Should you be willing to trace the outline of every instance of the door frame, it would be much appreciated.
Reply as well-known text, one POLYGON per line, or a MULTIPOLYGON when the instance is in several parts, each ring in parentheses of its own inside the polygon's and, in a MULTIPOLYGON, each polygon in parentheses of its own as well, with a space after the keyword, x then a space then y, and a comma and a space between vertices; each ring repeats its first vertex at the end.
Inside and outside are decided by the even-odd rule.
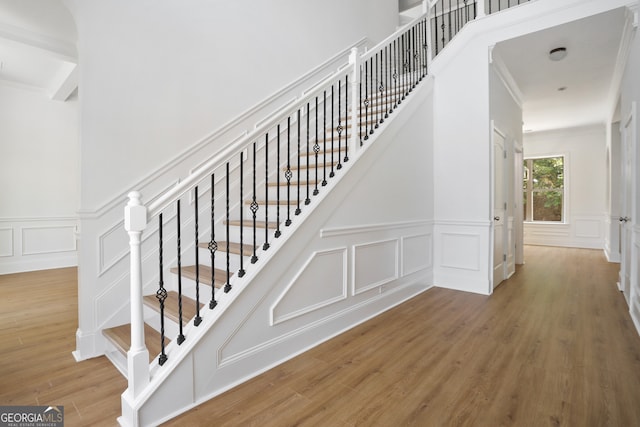
MULTIPOLYGON (((494 135, 497 134, 503 138, 504 142, 503 150, 506 156, 508 135, 497 127, 494 120, 491 120, 490 154, 491 158, 490 183, 490 207, 489 211, 490 231, 489 271, 490 295, 501 282, 507 278, 506 269, 506 261, 503 261, 502 271, 503 269, 502 281, 497 284, 494 283, 495 249, 495 227, 494 214, 496 194, 495 193, 496 166, 495 161, 495 140, 494 135)), ((505 202, 508 203, 508 180, 511 178, 506 176, 507 168, 506 159, 503 155, 503 191, 505 202)), ((502 238, 503 256, 506 255, 506 232, 502 232, 502 238)), ((507 229, 506 225, 507 223, 506 218, 503 218, 503 230, 507 229)), ((506 215, 507 209, 504 209, 504 215, 506 215)))

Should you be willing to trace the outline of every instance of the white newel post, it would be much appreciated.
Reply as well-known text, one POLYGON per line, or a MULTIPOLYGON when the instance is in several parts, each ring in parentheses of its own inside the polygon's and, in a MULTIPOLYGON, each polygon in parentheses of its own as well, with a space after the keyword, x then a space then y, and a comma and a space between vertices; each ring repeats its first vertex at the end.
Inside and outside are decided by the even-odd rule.
MULTIPOLYGON (((485 0, 477 0, 477 14, 476 18, 480 18, 485 16, 485 0)), ((492 0, 488 0, 490 1, 492 0)))
POLYGON ((128 194, 129 201, 125 209, 125 228, 129 235, 130 241, 130 293, 131 315, 131 346, 128 352, 128 391, 134 399, 149 382, 149 355, 145 344, 144 335, 142 278, 141 235, 147 224, 147 210, 140 200, 140 193, 135 191, 128 194))
POLYGON ((349 57, 349 63, 352 67, 353 71, 353 77, 351 80, 351 140, 350 144, 352 153, 348 154, 354 154, 358 152, 360 148, 360 138, 358 121, 359 119, 359 108, 360 96, 359 92, 361 75, 360 74, 360 55, 357 47, 353 47, 349 57))

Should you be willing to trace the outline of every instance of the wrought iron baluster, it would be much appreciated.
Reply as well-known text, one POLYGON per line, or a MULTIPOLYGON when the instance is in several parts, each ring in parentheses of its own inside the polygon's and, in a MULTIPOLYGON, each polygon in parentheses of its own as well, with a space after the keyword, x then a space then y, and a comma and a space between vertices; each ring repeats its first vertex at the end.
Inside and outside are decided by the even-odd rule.
MULTIPOLYGON (((379 126, 380 121, 379 117, 380 97, 380 82, 379 73, 378 54, 376 51, 374 65, 375 63, 375 72, 374 72, 376 87, 375 89, 379 92, 379 94, 375 103, 375 108, 374 106, 375 114, 375 123, 374 127, 376 130, 379 126)), ((373 98, 374 89, 372 86, 372 96, 373 98)), ((373 66, 372 69, 373 71, 373 66)))
POLYGON ((178 275, 178 308, 179 314, 178 318, 179 330, 179 334, 177 340, 178 345, 182 344, 185 339, 183 332, 183 324, 182 301, 182 279, 181 252, 181 217, 180 198, 177 201, 177 253, 178 275))
POLYGON ((306 119, 306 194, 305 205, 310 204, 310 104, 311 103, 307 102, 306 119))
MULTIPOLYGON (((365 110, 364 113, 365 125, 364 140, 367 140, 369 132, 368 129, 368 107, 370 103, 368 96, 368 63, 369 62, 365 61, 364 66, 365 82, 364 87, 365 85, 365 91, 364 106, 365 110)), ((362 122, 362 111, 360 111, 360 119, 362 122)))
MULTIPOLYGON (((244 254, 244 207, 243 209, 244 197, 243 193, 244 185, 243 187, 244 179, 244 171, 243 167, 244 163, 244 149, 240 153, 240 196, 239 200, 240 228, 240 267, 238 273, 238 277, 243 277, 246 273, 243 267, 244 254)), ((229 236, 227 236, 227 242, 229 242, 229 236)))
POLYGON ((438 35, 438 23, 437 6, 437 2, 434 6, 434 18, 433 35, 433 39, 435 43, 435 55, 439 54, 438 35))
MULTIPOLYGON (((342 110, 341 104, 342 98, 342 93, 341 88, 342 86, 340 81, 338 81, 338 125, 337 129, 338 135, 338 162, 336 168, 338 170, 342 168, 341 159, 341 139, 342 133, 344 129, 342 125, 342 116, 341 118, 342 110)), ((334 154, 332 149, 331 163, 332 161, 332 169, 334 162, 334 154)))
MULTIPOLYGON (((334 126, 334 107, 335 101, 334 88, 335 84, 332 84, 331 89, 331 165, 329 177, 334 177, 334 167, 333 163, 334 155, 334 134, 336 130, 334 126)), ((326 163, 325 166, 326 169, 326 163)))
POLYGON ((276 218, 276 230, 273 237, 277 238, 280 237, 281 233, 280 226, 280 138, 281 132, 280 123, 277 126, 277 147, 276 170, 276 218))
POLYGON ((287 119, 287 168, 285 173, 285 177, 287 181, 287 218, 285 222, 285 226, 291 226, 290 209, 290 189, 292 174, 290 162, 290 115, 287 119))
POLYGON ((398 103, 398 81, 399 77, 398 70, 398 65, 397 44, 398 40, 396 38, 393 42, 392 60, 394 69, 392 74, 394 91, 393 96, 393 102, 391 112, 397 107, 398 103))
POLYGON ((230 182, 229 161, 226 164, 226 282, 224 288, 224 292, 227 293, 232 289, 230 282, 230 275, 231 277, 230 268, 230 182))
POLYGON ((296 196, 296 206, 295 215, 299 215, 301 213, 300 202, 300 196, 301 166, 301 111, 298 107, 297 114, 297 183, 296 185, 297 189, 296 196))
POLYGON ((196 285, 196 315, 194 319, 194 325, 198 327, 202 320, 200 313, 200 291, 199 268, 199 220, 198 197, 198 185, 194 189, 194 201, 195 219, 194 223, 195 229, 195 255, 196 275, 195 279, 196 285))
MULTIPOLYGON (((376 107, 376 103, 374 100, 375 93, 374 86, 374 81, 377 77, 374 71, 374 67, 373 56, 371 56, 369 60, 370 77, 369 82, 370 80, 371 107, 372 107, 371 117, 374 118, 374 111, 377 115, 376 107)), ((369 130, 369 134, 374 134, 374 129, 373 124, 369 130)), ((377 60, 376 63, 377 65, 377 60)))
MULTIPOLYGON (((379 113, 379 118, 377 121, 376 126, 378 126, 378 123, 384 123, 384 118, 382 112, 382 108, 386 107, 385 106, 384 101, 384 91, 385 89, 383 75, 383 52, 381 49, 380 53, 379 70, 379 83, 378 87, 379 95, 379 107, 377 110, 379 113)), ((378 62, 378 55, 376 52, 376 62, 378 62)), ((378 117, 378 113, 376 116, 378 117)))
POLYGON ((323 145, 323 177, 322 186, 327 186, 326 173, 326 163, 327 145, 326 147, 327 139, 327 132, 326 115, 327 111, 326 110, 327 99, 326 92, 326 88, 323 92, 323 140, 324 138, 323 145))
POLYGON ((385 46, 384 50, 385 54, 385 84, 386 88, 385 99, 385 118, 388 118, 390 110, 390 100, 391 92, 390 88, 391 84, 389 72, 390 65, 389 60, 389 54, 390 44, 385 46))
POLYGON ((452 38, 452 32, 451 13, 451 0, 449 0, 449 4, 448 21, 449 39, 450 42, 452 38))
POLYGON ((269 141, 269 136, 268 131, 265 135, 265 241, 262 249, 266 251, 270 247, 268 234, 269 234, 269 229, 267 225, 269 217, 268 212, 269 201, 268 180, 268 163, 269 151, 268 147, 269 141))
POLYGON ((208 248, 210 252, 211 270, 211 285, 212 289, 211 296, 211 300, 209 304, 209 308, 212 309, 218 304, 215 298, 215 253, 218 247, 217 243, 215 240, 215 211, 214 207, 215 203, 215 194, 214 190, 215 180, 215 176, 213 173, 211 176, 211 205, 210 209, 211 215, 211 222, 210 241, 208 245, 208 248))
POLYGON ((253 254, 251 259, 251 263, 254 264, 256 263, 258 259, 256 251, 257 251, 257 228, 256 215, 259 208, 256 197, 256 176, 257 172, 256 159, 257 155, 256 146, 256 141, 253 144, 253 170, 252 174, 253 178, 253 196, 252 201, 250 207, 253 217, 253 254))
MULTIPOLYGON (((348 155, 348 151, 349 131, 348 133, 349 126, 349 122, 350 116, 348 106, 349 106, 348 99, 348 95, 350 91, 349 86, 348 73, 345 77, 345 117, 346 115, 345 122, 345 155, 343 161, 348 163, 349 159, 348 155)), ((355 124, 352 124, 352 131, 355 126, 355 124)), ((340 157, 340 152, 339 155, 340 157)))
POLYGON ((163 214, 159 213, 159 226, 158 230, 159 240, 159 287, 155 297, 159 300, 160 314, 160 323, 161 345, 161 351, 158 362, 161 367, 166 362, 168 358, 165 352, 165 328, 164 323, 165 317, 164 315, 165 301, 167 297, 167 292, 164 287, 163 274, 163 214))
POLYGON ((319 194, 318 183, 318 156, 320 149, 318 137, 319 137, 318 128, 319 123, 318 122, 318 95, 315 98, 315 142, 314 146, 315 160, 315 187, 313 193, 315 195, 319 194))

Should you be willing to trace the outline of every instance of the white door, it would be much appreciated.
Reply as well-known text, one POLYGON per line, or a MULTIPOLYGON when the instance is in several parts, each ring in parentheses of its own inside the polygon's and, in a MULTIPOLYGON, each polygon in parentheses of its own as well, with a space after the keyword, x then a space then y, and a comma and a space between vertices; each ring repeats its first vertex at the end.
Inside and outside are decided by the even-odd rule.
POLYGON ((635 104, 634 102, 631 114, 621 123, 622 161, 621 179, 622 185, 621 215, 619 219, 620 231, 621 260, 619 278, 619 288, 623 293, 628 304, 631 304, 632 292, 631 274, 632 254, 632 238, 633 209, 635 201, 634 158, 634 140, 635 104))
POLYGON ((494 170, 493 207, 493 290, 505 279, 505 268, 506 260, 505 241, 506 233, 505 226, 506 206, 505 163, 506 159, 505 142, 505 137, 494 128, 493 134, 494 170))

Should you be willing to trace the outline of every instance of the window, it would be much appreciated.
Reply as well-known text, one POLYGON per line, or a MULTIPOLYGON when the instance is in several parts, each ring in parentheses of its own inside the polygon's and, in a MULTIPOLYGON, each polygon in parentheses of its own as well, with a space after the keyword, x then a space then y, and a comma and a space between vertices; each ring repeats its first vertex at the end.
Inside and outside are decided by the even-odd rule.
POLYGON ((524 159, 524 170, 523 193, 524 217, 525 221, 564 222, 564 164, 565 166, 564 156, 555 156, 557 157, 534 158, 524 159))

